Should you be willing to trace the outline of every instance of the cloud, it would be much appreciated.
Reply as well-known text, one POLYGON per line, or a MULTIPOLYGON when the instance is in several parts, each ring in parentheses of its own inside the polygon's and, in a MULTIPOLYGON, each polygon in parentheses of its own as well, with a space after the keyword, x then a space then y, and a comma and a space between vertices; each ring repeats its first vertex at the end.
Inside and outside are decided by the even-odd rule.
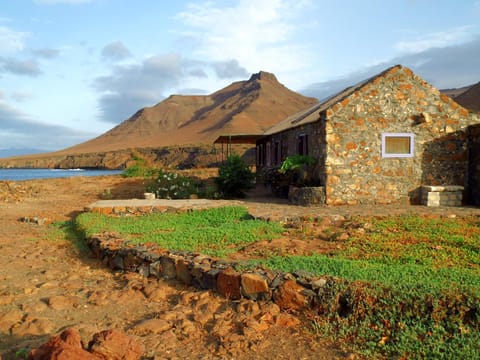
POLYGON ((25 47, 24 41, 28 38, 29 34, 24 32, 18 32, 4 26, 0 26, 0 55, 8 55, 22 51, 25 47))
POLYGON ((237 60, 227 60, 229 61, 217 62, 212 62, 212 66, 215 71, 216 75, 221 79, 230 78, 236 78, 241 77, 243 78, 248 77, 249 74, 246 69, 240 66, 237 60))
POLYGON ((180 41, 184 42, 194 49, 194 56, 207 62, 226 61, 233 59, 251 72, 255 72, 265 67, 270 71, 292 72, 308 65, 312 48, 299 45, 295 38, 296 32, 302 30, 302 24, 297 21, 300 14, 311 9, 313 2, 292 0, 241 0, 230 6, 217 6, 218 2, 205 1, 196 3, 190 3, 185 10, 177 15, 176 19, 182 22, 184 31, 178 33, 180 41))
POLYGON ((104 59, 116 61, 125 59, 132 56, 131 52, 129 50, 122 42, 119 41, 108 44, 102 50, 101 54, 104 59))
POLYGON ((48 59, 52 59, 58 57, 59 53, 60 55, 60 50, 52 48, 40 48, 38 49, 31 49, 31 53, 41 58, 48 59))
POLYGON ((73 144, 79 143, 93 137, 95 134, 76 130, 66 127, 46 124, 32 120, 29 116, 8 105, 8 104, 0 100, 0 123, 2 124, 0 132, 0 143, 2 149, 6 149, 37 148, 45 151, 56 150, 70 146, 73 144))
POLYGON ((471 40, 473 39, 472 26, 464 26, 451 29, 447 31, 431 33, 417 39, 409 41, 402 41, 397 43, 395 47, 398 51, 406 53, 420 53, 432 48, 442 48, 471 40))
POLYGON ((117 123, 126 119, 139 109, 146 106, 152 105, 164 98, 164 91, 178 85, 184 73, 183 64, 179 55, 173 54, 152 56, 146 59, 142 63, 131 65, 118 65, 113 67, 113 72, 109 75, 96 78, 93 85, 101 94, 99 102, 103 120, 109 122, 117 123))
POLYGON ((343 77, 330 81, 320 82, 311 84, 299 92, 306 95, 316 97, 322 100, 346 88, 372 76, 395 64, 401 64, 409 67, 417 74, 436 87, 440 89, 459 87, 473 84, 480 81, 480 68, 477 61, 480 57, 480 35, 477 34, 472 40, 461 44, 448 46, 441 48, 433 48, 417 53, 409 54, 391 59, 390 61, 380 63, 349 74, 343 77))
POLYGON ((34 77, 39 76, 42 72, 37 61, 33 60, 19 60, 12 58, 0 58, 0 73, 2 72, 11 73, 17 75, 29 76, 34 77))

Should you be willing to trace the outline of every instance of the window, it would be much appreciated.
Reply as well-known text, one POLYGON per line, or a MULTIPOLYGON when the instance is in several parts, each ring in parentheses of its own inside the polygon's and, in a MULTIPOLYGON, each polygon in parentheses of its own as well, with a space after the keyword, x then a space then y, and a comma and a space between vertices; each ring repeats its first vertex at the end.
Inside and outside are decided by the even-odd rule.
POLYGON ((308 155, 308 135, 306 134, 302 134, 298 135, 298 143, 297 154, 300 155, 308 155))
POLYGON ((382 157, 389 158, 414 157, 414 133, 382 133, 382 157))

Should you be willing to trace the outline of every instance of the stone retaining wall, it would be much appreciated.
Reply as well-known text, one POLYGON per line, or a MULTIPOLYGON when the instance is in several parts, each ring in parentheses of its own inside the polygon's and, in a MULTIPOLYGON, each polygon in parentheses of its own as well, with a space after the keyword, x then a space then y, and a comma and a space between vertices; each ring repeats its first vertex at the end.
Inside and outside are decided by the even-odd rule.
POLYGON ((208 257, 197 253, 169 251, 161 248, 155 244, 135 245, 128 241, 118 238, 116 234, 107 233, 92 236, 86 240, 95 257, 101 259, 102 263, 114 270, 137 272, 146 277, 153 277, 179 281, 183 284, 204 290, 212 290, 227 298, 234 300, 243 298, 261 301, 271 301, 277 304, 282 310, 295 311, 313 309, 316 304, 320 304, 326 288, 341 280, 329 276, 317 277, 303 271, 292 273, 286 273, 259 268, 252 270, 242 270, 238 263, 212 259, 208 257))

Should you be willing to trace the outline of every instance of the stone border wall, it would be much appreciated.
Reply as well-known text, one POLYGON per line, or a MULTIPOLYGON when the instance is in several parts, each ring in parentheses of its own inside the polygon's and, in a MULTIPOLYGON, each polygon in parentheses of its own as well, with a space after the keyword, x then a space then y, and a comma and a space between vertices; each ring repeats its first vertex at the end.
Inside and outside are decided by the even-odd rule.
POLYGON ((236 300, 243 298, 260 301, 274 301, 282 310, 293 311, 314 309, 315 304, 320 304, 325 288, 340 280, 329 276, 313 276, 304 270, 293 273, 286 273, 259 268, 252 270, 242 270, 238 263, 212 259, 206 256, 196 253, 170 251, 162 249, 155 244, 134 245, 127 240, 121 239, 115 234, 105 233, 92 236, 86 240, 95 257, 101 259, 102 263, 114 270, 136 272, 146 277, 154 277, 159 279, 176 280, 186 285, 203 290, 212 290, 229 299, 236 300))

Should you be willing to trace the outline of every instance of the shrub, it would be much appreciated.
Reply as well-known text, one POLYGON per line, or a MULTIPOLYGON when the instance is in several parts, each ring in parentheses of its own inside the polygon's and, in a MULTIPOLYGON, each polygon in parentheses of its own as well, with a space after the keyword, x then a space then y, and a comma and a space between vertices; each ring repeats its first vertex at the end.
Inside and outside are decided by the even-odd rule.
POLYGON ((223 197, 227 198, 244 197, 246 190, 253 188, 253 181, 255 176, 251 171, 246 163, 237 155, 233 155, 228 157, 225 163, 219 167, 219 175, 215 180, 223 197))
POLYGON ((305 155, 295 155, 293 156, 288 156, 283 162, 280 168, 280 172, 284 172, 290 170, 301 170, 305 168, 306 166, 313 165, 315 164, 316 160, 313 156, 305 155))
POLYGON ((185 199, 190 198, 191 195, 199 195, 199 184, 192 179, 174 172, 166 172, 160 169, 158 170, 156 179, 146 187, 146 190, 155 194, 157 198, 166 199, 185 199))
POLYGON ((133 155, 134 164, 129 166, 123 171, 122 176, 125 177, 139 177, 150 178, 155 176, 157 170, 148 165, 145 159, 137 155, 133 155))

